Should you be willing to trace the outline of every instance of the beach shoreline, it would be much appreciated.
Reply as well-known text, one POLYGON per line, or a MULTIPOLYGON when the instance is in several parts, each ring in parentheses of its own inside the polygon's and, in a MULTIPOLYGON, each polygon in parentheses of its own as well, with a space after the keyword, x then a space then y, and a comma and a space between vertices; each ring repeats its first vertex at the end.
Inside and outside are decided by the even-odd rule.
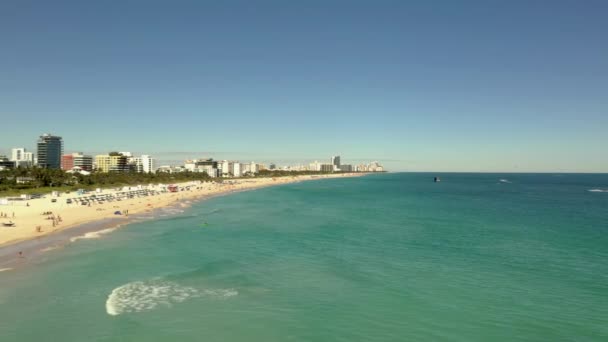
MULTIPOLYGON (((54 203, 50 195, 44 198, 25 201, 16 205, 0 205, 0 212, 7 214, 6 218, 1 218, 0 222, 10 221, 15 223, 15 227, 0 227, 0 268, 9 268, 23 255, 31 257, 62 246, 80 239, 93 238, 98 236, 87 235, 100 231, 109 232, 131 223, 147 219, 160 210, 182 210, 197 202, 234 193, 267 187, 313 180, 363 176, 363 173, 350 173, 346 174, 312 175, 286 177, 241 179, 227 180, 221 183, 212 183, 190 182, 175 184, 184 190, 177 192, 169 192, 152 195, 94 204, 90 206, 84 206, 77 204, 66 204, 66 196, 58 197, 54 203), (122 215, 114 215, 117 210, 122 215), (41 215, 49 212, 53 214, 41 215), (61 216, 61 223, 57 220, 61 216)), ((102 191, 106 196, 118 193, 118 189, 102 191)))

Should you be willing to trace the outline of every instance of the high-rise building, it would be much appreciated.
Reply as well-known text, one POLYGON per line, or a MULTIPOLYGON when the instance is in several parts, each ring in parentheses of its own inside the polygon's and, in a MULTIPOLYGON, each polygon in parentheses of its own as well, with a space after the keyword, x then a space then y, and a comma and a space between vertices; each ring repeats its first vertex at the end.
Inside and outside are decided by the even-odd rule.
POLYGON ((141 161, 142 167, 142 171, 145 173, 151 173, 155 171, 155 160, 149 155, 142 155, 140 159, 141 161))
POLYGON ((232 175, 235 177, 241 177, 241 163, 239 162, 234 162, 232 165, 232 175))
POLYGON ((39 139, 37 143, 37 163, 40 167, 44 168, 59 169, 61 166, 61 158, 63 150, 63 142, 62 138, 58 136, 54 136, 50 134, 43 134, 39 139))
POLYGON ((259 169, 258 164, 252 161, 250 164, 249 168, 249 172, 252 172, 250 173, 255 174, 259 172, 259 169))
POLYGON ((14 162, 16 167, 28 167, 33 165, 34 160, 33 153, 31 152, 27 152, 25 148, 13 148, 12 151, 12 155, 10 161, 14 162))
POLYGON ((339 170, 340 168, 340 156, 333 156, 331 159, 331 164, 334 165, 334 171, 339 170))
POLYGON ((226 160, 223 160, 219 165, 219 167, 221 171, 220 175, 224 177, 226 176, 230 176, 232 171, 231 169, 232 163, 226 160))
POLYGON ((25 151, 25 148, 13 148, 12 151, 12 156, 11 161, 18 161, 23 160, 24 155, 25 151))

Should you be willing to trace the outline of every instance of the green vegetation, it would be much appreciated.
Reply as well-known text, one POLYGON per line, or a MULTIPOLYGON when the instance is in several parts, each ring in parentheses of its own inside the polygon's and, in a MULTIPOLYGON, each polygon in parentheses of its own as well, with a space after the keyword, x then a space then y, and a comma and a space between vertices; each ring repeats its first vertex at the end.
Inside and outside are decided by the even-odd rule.
POLYGON ((94 172, 89 175, 83 175, 76 173, 67 173, 62 170, 38 168, 19 168, 0 171, 0 196, 8 196, 31 193, 47 193, 51 191, 74 191, 78 189, 90 189, 142 184, 159 183, 172 183, 196 180, 207 181, 212 179, 205 173, 194 173, 190 172, 172 173, 138 173, 134 172, 114 173, 110 173, 94 172))
MULTIPOLYGON (((143 184, 153 184, 160 183, 167 184, 197 180, 221 182, 226 178, 211 178, 205 173, 194 173, 189 171, 174 173, 156 172, 158 173, 114 172, 107 173, 95 172, 85 176, 77 173, 71 174, 62 170, 33 167, 34 168, 19 168, 0 171, 0 196, 13 196, 22 194, 43 193, 48 193, 52 191, 74 191, 81 189, 91 190, 97 188, 103 188, 143 184)), ((300 171, 264 170, 253 176, 242 178, 261 177, 284 177, 304 175, 329 174, 329 172, 300 171)))

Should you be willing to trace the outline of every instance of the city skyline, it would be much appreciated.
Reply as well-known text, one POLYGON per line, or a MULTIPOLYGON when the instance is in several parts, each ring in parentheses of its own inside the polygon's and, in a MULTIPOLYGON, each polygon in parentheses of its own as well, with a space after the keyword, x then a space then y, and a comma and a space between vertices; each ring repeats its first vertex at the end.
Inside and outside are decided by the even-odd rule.
POLYGON ((194 157, 190 156, 182 160, 157 160, 154 156, 141 153, 139 157, 131 151, 117 150, 102 153, 88 154, 81 151, 65 153, 63 137, 49 133, 44 133, 37 139, 37 146, 34 153, 23 147, 15 147, 11 149, 10 158, 5 155, 0 154, 0 169, 33 166, 61 170, 72 173, 90 174, 90 172, 127 172, 131 171, 147 173, 166 172, 205 172, 212 177, 240 177, 245 174, 252 175, 257 174, 259 170, 267 170, 333 172, 382 172, 387 171, 382 164, 375 160, 371 162, 361 161, 352 164, 342 163, 340 155, 334 155, 329 158, 329 163, 309 160, 298 160, 294 159, 290 161, 261 160, 242 163, 243 160, 212 155, 194 157))
POLYGON ((606 2, 539 1, 434 3, 385 1, 377 2, 281 2, 187 3, 177 6, 169 2, 112 4, 59 1, 26 6, 8 3, 0 4, 0 38, 3 42, 3 53, 0 57, 0 154, 9 156, 15 146, 35 151, 35 137, 46 131, 64 137, 65 153, 82 152, 93 154, 125 150, 154 155, 160 162, 219 155, 229 159, 284 162, 313 160, 338 153, 355 162, 378 160, 391 171, 522 172, 608 172, 604 149, 608 144, 608 97, 604 89, 608 73, 608 48, 604 41, 608 26, 603 14, 608 10, 606 2))
MULTIPOLYGON (((224 160, 237 161, 244 161, 248 158, 234 158, 232 153, 221 153, 205 152, 181 152, 171 153, 164 153, 165 159, 155 159, 154 163, 158 166, 178 166, 191 159, 200 159, 209 158, 218 161, 224 160), (184 157, 181 159, 177 158, 180 156, 184 157)), ((135 155, 140 155, 147 158, 151 156, 145 152, 124 152, 124 149, 118 149, 90 152, 85 152, 81 149, 64 149, 63 140, 62 136, 46 132, 39 136, 37 142, 45 137, 50 137, 59 138, 62 143, 61 149, 62 153, 58 155, 62 169, 64 168, 63 161, 67 158, 69 163, 73 163, 73 158, 77 155, 92 158, 106 156, 110 153, 116 152, 124 155, 129 158, 135 158, 135 155)), ((6 154, 0 149, 0 156, 5 156, 13 161, 19 161, 23 158, 22 154, 27 153, 30 157, 31 166, 36 164, 38 147, 30 148, 22 146, 16 147, 12 147, 6 154)), ((314 161, 323 160, 323 158, 297 159, 299 158, 281 159, 274 158, 266 159, 258 159, 258 162, 273 164, 278 164, 282 167, 300 165, 307 165, 314 161)), ((323 164, 334 164, 334 158, 337 158, 338 166, 340 162, 340 155, 328 157, 326 158, 330 160, 323 164)), ((372 162, 377 162, 377 159, 362 159, 355 162, 358 164, 372 162)), ((90 169, 84 168, 85 170, 90 171, 90 169)))

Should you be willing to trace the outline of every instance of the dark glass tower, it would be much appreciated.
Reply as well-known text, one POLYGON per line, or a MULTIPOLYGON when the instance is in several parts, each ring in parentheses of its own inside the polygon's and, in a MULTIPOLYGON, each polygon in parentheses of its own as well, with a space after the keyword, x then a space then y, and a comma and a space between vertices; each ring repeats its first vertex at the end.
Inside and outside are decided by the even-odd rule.
POLYGON ((61 157, 63 153, 63 142, 61 137, 48 134, 43 134, 39 139, 37 143, 37 165, 43 168, 59 169, 61 166, 61 157))

